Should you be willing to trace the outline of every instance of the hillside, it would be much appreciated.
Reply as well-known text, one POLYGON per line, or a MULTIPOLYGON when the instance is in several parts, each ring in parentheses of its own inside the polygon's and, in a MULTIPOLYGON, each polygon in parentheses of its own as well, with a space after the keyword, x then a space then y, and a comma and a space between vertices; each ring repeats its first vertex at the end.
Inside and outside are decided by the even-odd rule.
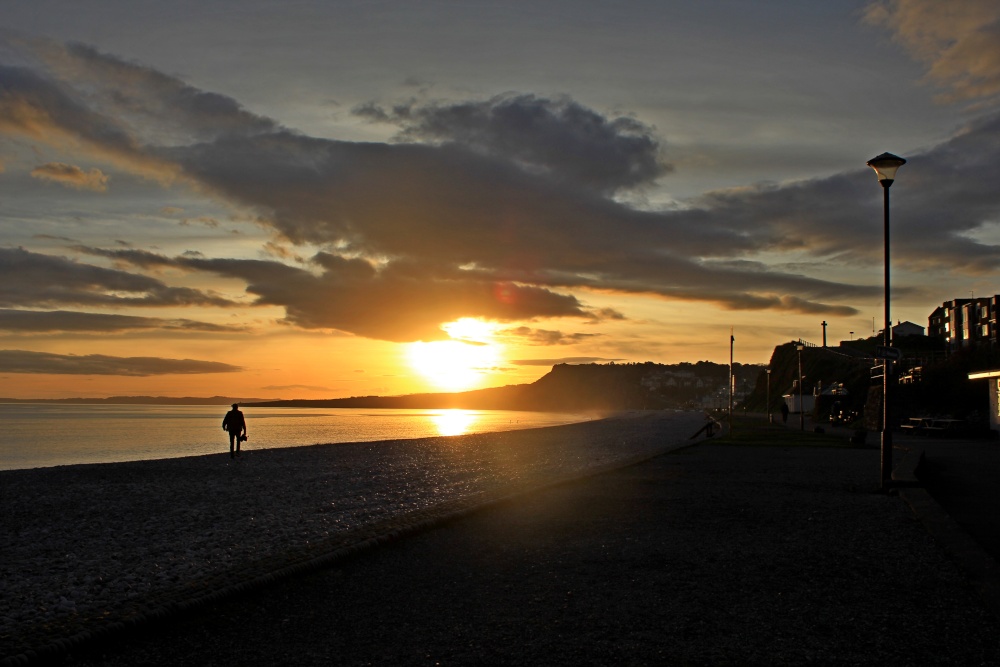
MULTIPOLYGON (((568 411, 646 409, 701 406, 703 399, 725 391, 729 366, 703 361, 696 364, 686 363, 671 365, 656 364, 651 362, 630 364, 560 364, 534 383, 456 393, 429 393, 390 397, 369 396, 336 399, 276 401, 257 403, 261 407, 386 408, 428 409, 435 408, 493 409, 544 411, 568 411)), ((761 366, 735 364, 734 371, 739 383, 753 382, 761 366)))
POLYGON ((259 398, 245 398, 218 396, 208 397, 179 397, 149 396, 113 396, 104 398, 70 398, 48 399, 28 399, 6 398, 0 397, 0 403, 44 403, 88 405, 92 404, 127 405, 210 405, 227 406, 233 403, 256 403, 271 400, 259 398))

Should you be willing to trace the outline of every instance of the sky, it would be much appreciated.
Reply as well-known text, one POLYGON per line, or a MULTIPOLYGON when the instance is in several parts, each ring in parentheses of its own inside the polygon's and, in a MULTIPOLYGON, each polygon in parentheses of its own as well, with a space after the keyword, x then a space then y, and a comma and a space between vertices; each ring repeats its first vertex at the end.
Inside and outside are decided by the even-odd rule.
POLYGON ((1000 5, 993 0, 953 1, 702 0, 446 1, 253 0, 200 2, 0 0, 0 395, 21 398, 129 395, 319 398, 459 390, 533 382, 557 363, 729 361, 731 334, 735 361, 766 364, 774 347, 792 339, 821 343, 825 321, 829 343, 873 335, 884 319, 883 191, 866 161, 885 151, 907 158, 891 189, 891 318, 926 326, 929 313, 945 300, 1000 293, 1000 5))

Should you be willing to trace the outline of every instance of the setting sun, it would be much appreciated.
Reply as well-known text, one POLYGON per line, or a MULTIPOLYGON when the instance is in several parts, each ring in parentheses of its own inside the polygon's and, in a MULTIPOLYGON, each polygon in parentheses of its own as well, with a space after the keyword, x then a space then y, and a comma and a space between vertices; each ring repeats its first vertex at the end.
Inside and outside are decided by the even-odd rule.
POLYGON ((453 339, 448 341, 417 342, 410 344, 407 351, 409 365, 436 387, 452 391, 460 391, 476 387, 492 369, 496 367, 501 357, 501 346, 492 340, 495 326, 490 323, 471 318, 464 318, 441 326, 453 339))
POLYGON ((476 421, 476 413, 468 410, 458 409, 447 409, 438 411, 430 416, 441 436, 449 436, 462 435, 468 432, 473 423, 476 421))

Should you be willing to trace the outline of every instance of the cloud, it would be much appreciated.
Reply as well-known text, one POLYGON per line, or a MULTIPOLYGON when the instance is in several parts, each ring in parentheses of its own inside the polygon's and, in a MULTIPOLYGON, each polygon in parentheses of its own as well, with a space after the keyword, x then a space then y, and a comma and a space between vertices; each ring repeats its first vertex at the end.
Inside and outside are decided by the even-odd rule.
POLYGON ((170 178, 175 169, 143 151, 137 141, 119 121, 92 109, 82 91, 65 86, 46 75, 24 67, 13 67, 0 65, 0 133, 20 135, 58 147, 86 147, 95 159, 106 159, 142 174, 162 178, 170 178))
POLYGON ((245 328, 224 326, 187 319, 169 319, 71 311, 47 311, 0 309, 0 331, 20 333, 89 332, 116 332, 150 330, 156 330, 176 332, 193 332, 226 333, 245 331, 245 328))
POLYGON ((403 141, 426 141, 458 144, 475 151, 509 160, 531 171, 609 193, 622 189, 651 183, 672 169, 661 160, 659 141, 652 128, 628 116, 607 118, 567 97, 554 100, 528 94, 506 94, 483 101, 418 106, 413 103, 398 105, 387 111, 371 103, 359 106, 355 114, 373 121, 400 125, 402 129, 398 138, 403 141))
POLYGON ((67 355, 18 350, 0 350, 0 372, 34 374, 81 375, 109 375, 139 377, 174 374, 199 374, 240 372, 243 368, 219 362, 184 359, 170 359, 154 357, 117 357, 102 355, 67 355))
POLYGON ((79 243, 79 240, 63 236, 54 235, 46 234, 35 234, 31 236, 33 239, 58 241, 70 243, 79 243))
POLYGON ((251 114, 230 97, 197 89, 151 68, 129 62, 82 44, 63 44, 44 37, 7 43, 6 47, 19 51, 29 66, 0 66, 0 133, 17 134, 57 147, 89 150, 95 159, 103 159, 148 178, 169 182, 180 176, 176 165, 159 157, 153 147, 195 142, 225 134, 249 134, 274 131, 278 126, 274 121, 251 114))
POLYGON ((569 334, 558 331, 531 328, 526 326, 522 326, 501 331, 501 335, 516 337, 526 344, 547 346, 556 345, 571 345, 601 336, 601 334, 574 333, 569 334))
MULTIPOLYGON (((972 238, 976 232, 1000 222, 1000 201, 994 185, 1000 178, 1000 114, 993 113, 974 120, 947 141, 925 151, 905 156, 909 162, 901 168, 891 190, 893 219, 892 262, 916 272, 939 268, 969 275, 983 275, 1000 269, 1000 246, 972 238)), ((864 266, 882 259, 882 194, 870 170, 780 186, 767 186, 708 194, 698 203, 708 216, 724 219, 735 228, 766 230, 771 250, 803 252, 812 257, 828 259, 843 266, 864 266)), ((787 290, 786 296, 796 295, 800 298, 823 298, 823 290, 787 290)), ((759 285, 761 279, 747 278, 759 285)), ((752 265, 744 264, 746 274, 752 265)), ((740 265, 728 265, 738 270, 740 265)))
POLYGON ((458 271, 429 271, 422 267, 399 262, 380 268, 363 259, 350 259, 322 252, 312 258, 310 270, 267 260, 208 259, 187 256, 170 258, 138 250, 106 250, 79 247, 82 251, 147 268, 168 266, 245 280, 247 293, 255 295, 257 305, 275 305, 285 307, 287 323, 307 329, 334 329, 368 337, 399 342, 448 338, 439 325, 471 313, 488 319, 508 321, 538 317, 567 317, 592 318, 592 314, 574 297, 535 287, 493 281, 458 271))
MULTIPOLYGON (((275 261, 182 256, 175 259, 142 252, 89 250, 145 270, 167 266, 243 280, 256 304, 283 306, 287 324, 305 328, 328 328, 391 341, 441 338, 440 324, 466 315, 504 322, 564 317, 598 319, 611 316, 593 310, 586 301, 591 292, 631 294, 713 304, 722 309, 846 316, 881 297, 881 284, 866 284, 857 270, 882 261, 881 191, 865 166, 826 178, 713 192, 670 211, 640 210, 615 197, 624 189, 649 184, 665 172, 654 130, 628 117, 606 117, 572 100, 513 93, 488 100, 403 106, 387 110, 370 105, 361 112, 401 126, 398 142, 355 143, 306 136, 244 110, 236 101, 192 88, 179 80, 85 47, 55 47, 39 48, 44 72, 0 67, 0 78, 11 92, 0 104, 0 131, 53 128, 100 153, 127 156, 136 170, 153 163, 230 202, 249 209, 290 244, 325 248, 306 263, 293 266, 295 254, 275 255, 275 261)), ((893 263, 915 272, 938 268, 986 276, 998 268, 1000 249, 975 234, 1000 220, 1000 115, 978 118, 947 142, 910 156, 893 190, 897 234, 893 240, 893 263)), ((148 277, 39 256, 29 263, 39 269, 36 285, 0 286, 0 306, 185 304, 230 305, 226 300, 194 290, 183 291, 148 277)))
POLYGON ((66 305, 115 307, 120 306, 230 306, 236 304, 226 299, 189 288, 171 287, 156 279, 137 274, 80 263, 61 257, 36 253, 23 249, 0 248, 0 308, 40 308, 66 305))
POLYGON ((918 60, 928 66, 927 80, 951 89, 951 94, 943 96, 946 101, 987 99, 1000 97, 1000 5, 994 0, 964 0, 960 2, 940 2, 936 0, 884 0, 867 6, 865 17, 870 23, 888 28, 896 41, 918 60))
POLYGON ((200 216, 196 218, 183 218, 177 223, 183 226, 188 226, 196 224, 203 225, 210 228, 217 228, 221 225, 217 219, 210 216, 200 216))
POLYGON ((91 118, 102 120, 116 129, 115 136, 128 137, 127 145, 182 145, 216 138, 221 135, 251 135, 271 132, 279 127, 275 121, 249 113, 230 97, 212 92, 200 90, 178 79, 137 63, 127 61, 80 43, 63 44, 39 38, 32 41, 32 53, 45 64, 47 75, 69 93, 78 97, 81 91, 87 91, 85 101, 91 118))
MULTIPOLYGON (((494 160, 459 147, 362 145, 281 135, 264 142, 222 141, 173 154, 198 181, 211 184, 230 198, 266 211, 273 225, 295 243, 337 244, 347 255, 383 258, 393 263, 423 266, 424 272, 463 272, 467 278, 556 289, 590 288, 713 301, 728 307, 773 308, 796 311, 800 303, 873 296, 877 290, 820 278, 786 274, 760 265, 750 272, 708 262, 711 255, 736 256, 780 248, 787 243, 771 220, 764 219, 751 229, 711 210, 660 212, 638 211, 585 189, 573 188, 528 174, 510 163, 494 160), (802 301, 781 300, 788 294, 796 294, 802 301), (269 165, 266 172, 245 165, 269 165)), ((845 219, 865 208, 858 202, 840 202, 835 205, 845 219)), ((803 212, 801 207, 781 210, 781 218, 803 212)), ((809 209, 831 199, 829 192, 810 203, 809 209)))
POLYGON ((107 188, 108 176, 95 167, 86 172, 80 167, 59 162, 51 162, 34 168, 31 172, 32 177, 57 183, 80 190, 90 190, 96 192, 106 192, 107 188))

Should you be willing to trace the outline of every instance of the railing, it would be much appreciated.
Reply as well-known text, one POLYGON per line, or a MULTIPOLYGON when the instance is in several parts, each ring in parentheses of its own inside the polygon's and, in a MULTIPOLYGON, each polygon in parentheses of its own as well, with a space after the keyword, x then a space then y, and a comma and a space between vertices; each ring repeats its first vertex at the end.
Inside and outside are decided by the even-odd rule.
POLYGON ((877 365, 872 367, 871 368, 871 374, 870 378, 874 385, 876 380, 881 382, 885 372, 885 366, 884 361, 880 360, 876 360, 882 362, 877 365))

